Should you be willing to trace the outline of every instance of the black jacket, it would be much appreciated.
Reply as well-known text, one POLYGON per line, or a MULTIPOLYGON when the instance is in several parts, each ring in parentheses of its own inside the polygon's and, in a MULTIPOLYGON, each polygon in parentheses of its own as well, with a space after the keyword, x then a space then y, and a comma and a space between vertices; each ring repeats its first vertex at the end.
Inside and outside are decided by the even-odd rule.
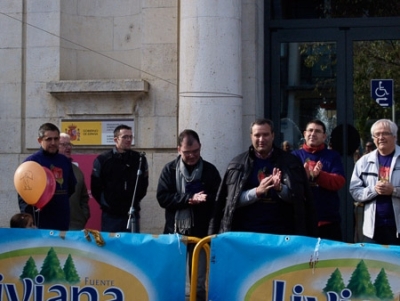
POLYGON ((203 204, 193 205, 189 205, 188 201, 193 195, 193 193, 183 193, 177 192, 176 183, 176 165, 181 156, 178 156, 175 160, 168 163, 164 166, 159 179, 157 191, 157 199, 161 207, 165 209, 165 223, 164 234, 174 233, 175 214, 177 210, 192 207, 194 218, 194 226, 191 230, 190 235, 201 238, 207 236, 208 227, 212 212, 217 191, 221 181, 221 178, 218 171, 215 166, 208 162, 203 160, 203 169, 201 177, 201 181, 205 192, 207 195, 207 201, 203 204))
POLYGON ((139 164, 141 165, 134 203, 135 212, 138 214, 140 210, 140 202, 147 193, 148 182, 148 167, 146 157, 133 150, 128 151, 124 153, 119 153, 114 149, 103 153, 97 157, 93 163, 93 170, 91 176, 91 192, 96 201, 100 204, 102 210, 109 213, 122 216, 127 216, 131 205, 137 179, 139 164))
MULTIPOLYGON (((316 236, 317 226, 317 222, 312 193, 309 186, 307 177, 303 166, 298 158, 275 147, 270 159, 274 167, 280 168, 282 177, 281 182, 287 186, 292 196, 289 202, 293 205, 293 218, 295 226, 295 233, 287 233, 297 235, 316 236)), ((232 221, 236 206, 252 171, 255 156, 253 147, 250 147, 248 151, 241 154, 236 157, 230 162, 218 191, 213 216, 210 225, 208 234, 215 234, 230 231, 232 226, 232 221)))

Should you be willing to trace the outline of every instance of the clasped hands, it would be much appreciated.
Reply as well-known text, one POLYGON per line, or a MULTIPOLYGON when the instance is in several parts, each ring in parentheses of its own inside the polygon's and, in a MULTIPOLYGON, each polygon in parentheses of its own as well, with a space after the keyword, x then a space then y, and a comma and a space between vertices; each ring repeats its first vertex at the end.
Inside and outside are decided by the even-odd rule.
POLYGON ((307 162, 304 163, 304 167, 307 175, 307 179, 308 178, 312 177, 310 178, 314 179, 318 177, 323 167, 323 165, 320 160, 315 164, 314 168, 307 162))
POLYGON ((194 205, 199 204, 206 201, 207 195, 208 194, 204 194, 204 191, 200 191, 202 192, 195 193, 192 198, 190 198, 188 202, 190 205, 194 205))
POLYGON ((386 181, 379 180, 374 187, 376 192, 380 195, 390 195, 393 193, 394 187, 390 182, 386 181))
POLYGON ((268 176, 261 180, 259 185, 256 189, 256 192, 257 196, 266 195, 269 189, 273 188, 278 191, 281 191, 281 172, 278 168, 274 168, 272 174, 268 176))

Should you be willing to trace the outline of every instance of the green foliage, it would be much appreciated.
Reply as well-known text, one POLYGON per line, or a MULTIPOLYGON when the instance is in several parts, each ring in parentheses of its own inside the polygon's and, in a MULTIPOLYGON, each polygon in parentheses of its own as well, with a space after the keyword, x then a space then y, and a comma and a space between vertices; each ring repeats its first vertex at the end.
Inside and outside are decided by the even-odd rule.
POLYGON ((67 281, 70 283, 78 283, 80 280, 80 278, 77 272, 72 258, 70 254, 69 254, 67 259, 64 265, 63 271, 64 271, 66 281, 67 281))
MULTIPOLYGON (((370 137, 370 126, 375 120, 383 118, 392 119, 392 110, 389 108, 383 108, 372 99, 370 94, 370 79, 394 79, 394 88, 400 81, 400 41, 382 40, 377 41, 358 41, 353 43, 353 55, 354 65, 353 78, 354 100, 354 109, 355 127, 359 132, 362 139, 366 142, 370 137)), ((400 91, 395 89, 394 95, 398 95, 400 91)))
POLYGON ((375 297, 375 288, 372 283, 370 275, 366 266, 363 260, 361 260, 352 274, 347 287, 349 289, 352 291, 352 296, 355 298, 364 298, 366 299, 375 297))
POLYGON ((345 287, 342 276, 338 268, 336 268, 336 269, 328 280, 326 286, 323 290, 325 292, 333 291, 339 294, 345 287))
POLYGON ((393 293, 390 286, 385 270, 382 268, 376 279, 375 278, 374 286, 376 290, 376 295, 379 299, 380 300, 392 300, 393 298, 393 293))
POLYGON ((64 272, 61 267, 60 262, 58 258, 56 253, 52 247, 47 254, 47 255, 42 266, 40 273, 45 278, 45 282, 49 283, 50 282, 65 281, 65 277, 64 272))
POLYGON ((34 280, 35 278, 38 274, 38 271, 35 262, 32 257, 29 257, 29 258, 24 267, 21 276, 20 274, 20 279, 28 278, 34 280))

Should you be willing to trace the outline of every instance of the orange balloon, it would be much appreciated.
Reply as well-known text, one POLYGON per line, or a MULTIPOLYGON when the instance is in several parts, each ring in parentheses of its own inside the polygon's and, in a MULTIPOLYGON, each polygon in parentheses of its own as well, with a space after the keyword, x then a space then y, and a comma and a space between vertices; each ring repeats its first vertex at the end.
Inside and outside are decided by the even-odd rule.
POLYGON ((44 167, 43 168, 47 176, 46 186, 43 193, 38 201, 35 205, 38 209, 42 209, 52 198, 55 192, 56 184, 55 177, 53 173, 48 168, 44 167))
POLYGON ((43 193, 45 189, 47 180, 46 173, 42 166, 36 162, 32 161, 26 161, 19 166, 15 172, 14 177, 14 185, 17 191, 24 201, 28 204, 33 205, 37 203, 43 193))

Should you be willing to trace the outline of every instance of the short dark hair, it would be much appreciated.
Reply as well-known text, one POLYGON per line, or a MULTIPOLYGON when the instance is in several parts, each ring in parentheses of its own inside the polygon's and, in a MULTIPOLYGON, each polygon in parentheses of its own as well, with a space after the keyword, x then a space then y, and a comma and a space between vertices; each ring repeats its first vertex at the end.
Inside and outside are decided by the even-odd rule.
POLYGON ((314 119, 310 121, 306 124, 306 128, 305 130, 307 129, 308 125, 312 124, 316 124, 322 126, 323 130, 323 133, 326 133, 326 127, 325 122, 324 124, 321 120, 317 119, 314 119))
POLYGON ((45 134, 46 131, 57 131, 59 135, 60 133, 60 132, 59 128, 55 125, 51 123, 45 123, 41 125, 38 131, 38 136, 39 138, 43 138, 45 134))
POLYGON ((185 129, 179 134, 178 139, 178 146, 182 146, 182 141, 183 143, 184 138, 187 138, 187 143, 190 147, 196 140, 200 145, 200 140, 198 134, 193 130, 189 129, 185 129))
POLYGON ((28 222, 31 221, 33 222, 33 218, 31 214, 27 213, 18 213, 14 215, 13 215, 11 219, 10 220, 10 227, 13 228, 25 228, 28 226, 28 222))
POLYGON ((114 130, 114 137, 118 137, 118 136, 120 132, 120 130, 124 129, 128 130, 132 130, 133 129, 129 126, 124 124, 121 124, 117 126, 114 130))
POLYGON ((261 125, 268 124, 270 126, 271 132, 272 133, 274 133, 274 124, 272 120, 264 118, 260 118, 262 119, 257 119, 253 122, 251 123, 250 128, 250 134, 252 134, 252 129, 254 125, 261 125))

